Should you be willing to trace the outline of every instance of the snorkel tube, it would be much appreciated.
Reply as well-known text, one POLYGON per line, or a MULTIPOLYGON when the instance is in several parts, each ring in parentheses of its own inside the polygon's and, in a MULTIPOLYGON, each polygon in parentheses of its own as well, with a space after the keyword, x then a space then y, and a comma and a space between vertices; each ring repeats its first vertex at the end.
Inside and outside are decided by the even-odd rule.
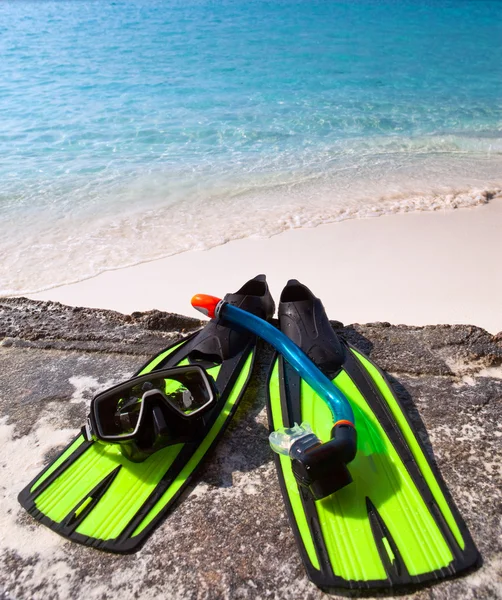
POLYGON ((332 428, 330 441, 322 443, 312 431, 308 424, 296 425, 290 429, 284 429, 271 433, 270 442, 274 451, 281 454, 289 455, 293 462, 292 467, 297 482, 310 490, 315 499, 324 498, 350 483, 352 479, 346 465, 354 459, 357 449, 357 438, 354 422, 354 414, 347 399, 298 346, 279 330, 260 318, 252 314, 213 296, 198 294, 192 298, 192 306, 207 316, 223 320, 228 325, 249 330, 272 345, 326 403, 331 411, 334 424, 332 428))

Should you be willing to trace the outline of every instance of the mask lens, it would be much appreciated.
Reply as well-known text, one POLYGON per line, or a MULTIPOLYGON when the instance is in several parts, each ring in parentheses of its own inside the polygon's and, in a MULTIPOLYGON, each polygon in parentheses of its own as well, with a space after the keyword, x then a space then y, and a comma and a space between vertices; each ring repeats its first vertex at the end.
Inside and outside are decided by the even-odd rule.
POLYGON ((211 388, 202 369, 196 368, 179 374, 173 375, 164 378, 164 393, 171 406, 184 416, 188 417, 198 412, 205 407, 211 402, 212 398, 211 388))

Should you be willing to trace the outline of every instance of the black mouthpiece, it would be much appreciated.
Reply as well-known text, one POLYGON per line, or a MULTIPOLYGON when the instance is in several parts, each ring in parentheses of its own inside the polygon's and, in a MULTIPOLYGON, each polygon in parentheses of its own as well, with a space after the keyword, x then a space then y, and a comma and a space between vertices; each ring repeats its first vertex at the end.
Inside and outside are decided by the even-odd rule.
POLYGON ((317 500, 327 497, 353 481, 347 466, 355 457, 357 449, 357 433, 353 426, 346 424, 338 424, 333 427, 330 441, 323 444, 315 434, 302 437, 292 445, 290 452, 293 472, 298 483, 309 490, 313 496, 317 500))

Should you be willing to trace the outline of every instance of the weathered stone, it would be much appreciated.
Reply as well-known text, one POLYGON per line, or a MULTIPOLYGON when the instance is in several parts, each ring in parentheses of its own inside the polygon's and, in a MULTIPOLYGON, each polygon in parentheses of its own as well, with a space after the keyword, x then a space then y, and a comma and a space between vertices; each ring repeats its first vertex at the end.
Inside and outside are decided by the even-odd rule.
MULTIPOLYGON (((269 446, 265 405, 265 380, 272 352, 261 344, 252 381, 226 434, 201 471, 193 487, 136 555, 114 556, 70 543, 36 522, 18 506, 16 495, 73 436, 84 422, 93 393, 131 375, 150 356, 185 333, 200 326, 200 321, 156 311, 129 315, 19 299, 0 300, 0 496, 0 598, 144 599, 155 598, 231 598, 318 599, 327 597, 307 580, 285 513, 269 446)), ((502 598, 501 546, 502 490, 502 338, 470 326, 406 327, 380 323, 344 327, 335 322, 338 331, 390 373, 397 392, 427 448, 436 461, 485 561, 482 569, 466 577, 442 583, 414 593, 415 598, 502 598)))
POLYGON ((202 322, 192 318, 155 310, 143 313, 135 313, 126 316, 113 311, 75 307, 70 307, 54 302, 35 301, 24 298, 0 298, 0 339, 7 339, 4 345, 48 349, 78 350, 146 355, 154 353, 165 346, 178 335, 189 333, 201 327, 202 322))

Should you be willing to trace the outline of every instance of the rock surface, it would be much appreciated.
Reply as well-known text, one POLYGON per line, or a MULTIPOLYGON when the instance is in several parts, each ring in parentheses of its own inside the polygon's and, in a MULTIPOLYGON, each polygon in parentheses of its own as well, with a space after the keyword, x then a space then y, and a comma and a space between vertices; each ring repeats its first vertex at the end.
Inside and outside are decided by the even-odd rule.
MULTIPOLYGON (((22 299, 0 299, 0 467, 2 476, 0 483, 0 599, 49 598, 95 599, 170 598, 235 598, 312 599, 329 598, 307 580, 286 517, 267 438, 264 383, 271 353, 262 345, 252 382, 226 434, 198 476, 196 488, 179 503, 138 554, 127 556, 111 555, 70 543, 37 523, 18 506, 17 494, 72 437, 84 422, 93 393, 132 375, 146 359, 182 335, 200 327, 200 321, 157 311, 126 316, 109 311, 79 308, 22 299)), ((474 326, 448 326, 408 327, 379 323, 344 327, 337 322, 338 331, 392 375, 396 390, 437 463, 484 559, 483 568, 465 577, 445 582, 416 592, 414 598, 502 598, 502 335, 494 336, 474 326)))

